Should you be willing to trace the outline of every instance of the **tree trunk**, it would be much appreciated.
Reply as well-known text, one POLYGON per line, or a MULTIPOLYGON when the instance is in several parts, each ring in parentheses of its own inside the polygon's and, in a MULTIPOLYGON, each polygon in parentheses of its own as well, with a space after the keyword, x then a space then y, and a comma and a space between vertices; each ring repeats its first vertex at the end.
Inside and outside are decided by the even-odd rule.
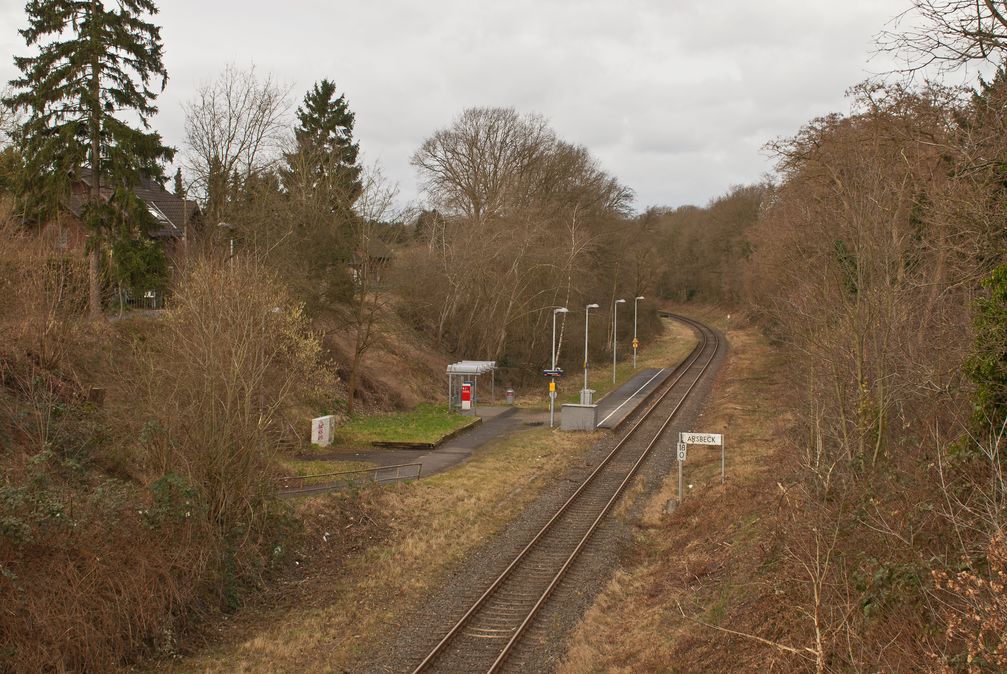
MULTIPOLYGON (((101 90, 100 75, 101 64, 97 48, 92 45, 91 69, 91 80, 89 84, 92 94, 90 129, 90 163, 92 182, 90 192, 90 199, 93 204, 99 203, 101 198, 100 187, 100 118, 101 114, 100 99, 101 90)), ((102 313, 99 277, 99 257, 101 250, 101 236, 95 223, 87 223, 96 229, 92 234, 92 243, 89 255, 89 313, 92 319, 99 319, 102 313)), ((99 9, 97 0, 92 0, 90 8, 92 25, 99 9)))
POLYGON ((98 253, 96 249, 98 247, 97 238, 95 237, 92 250, 88 254, 89 288, 89 314, 92 319, 97 319, 101 317, 101 299, 98 268, 98 253))
POLYGON ((349 379, 347 387, 347 408, 346 406, 347 415, 352 416, 354 412, 354 400, 358 377, 359 357, 354 355, 353 363, 351 367, 349 379))

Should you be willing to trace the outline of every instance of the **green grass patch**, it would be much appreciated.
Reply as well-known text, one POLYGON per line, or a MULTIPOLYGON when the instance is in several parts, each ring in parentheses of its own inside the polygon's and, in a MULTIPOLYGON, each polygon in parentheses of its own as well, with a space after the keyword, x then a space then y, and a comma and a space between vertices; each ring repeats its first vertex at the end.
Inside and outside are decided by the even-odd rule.
POLYGON ((337 444, 357 446, 386 442, 426 444, 435 444, 448 435, 478 422, 478 418, 449 411, 446 404, 424 403, 410 411, 375 415, 353 419, 336 429, 335 440, 337 444))

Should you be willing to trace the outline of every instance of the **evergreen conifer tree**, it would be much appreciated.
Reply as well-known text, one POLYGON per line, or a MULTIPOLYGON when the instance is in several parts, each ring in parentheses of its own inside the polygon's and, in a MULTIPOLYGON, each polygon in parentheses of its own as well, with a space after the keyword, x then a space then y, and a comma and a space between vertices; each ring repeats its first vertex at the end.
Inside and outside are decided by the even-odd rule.
POLYGON ((361 169, 357 164, 359 145, 353 141, 354 114, 349 108, 344 94, 336 97, 336 85, 325 78, 306 94, 302 105, 297 110, 298 125, 295 129, 296 151, 287 156, 288 164, 306 167, 307 171, 288 171, 284 179, 288 181, 297 173, 298 179, 311 181, 309 187, 316 190, 324 189, 330 196, 334 212, 347 212, 361 193, 361 169))
POLYGON ((132 189, 144 175, 163 179, 162 163, 172 158, 174 151, 163 144, 159 134, 150 130, 149 120, 156 112, 154 86, 162 90, 167 80, 159 28, 146 19, 158 12, 153 0, 117 0, 108 8, 103 0, 30 0, 26 7, 28 27, 20 31, 29 47, 37 45, 38 55, 14 57, 22 76, 10 82, 14 90, 4 103, 27 112, 27 118, 20 130, 19 141, 25 162, 21 191, 25 215, 40 222, 58 212, 68 198, 72 176, 86 166, 90 171, 90 184, 83 211, 89 231, 90 310, 93 317, 100 314, 100 289, 98 281, 98 256, 106 236, 113 239, 133 235, 132 228, 150 223, 146 210, 132 189), (125 113, 139 120, 141 128, 135 128, 119 117, 125 113))

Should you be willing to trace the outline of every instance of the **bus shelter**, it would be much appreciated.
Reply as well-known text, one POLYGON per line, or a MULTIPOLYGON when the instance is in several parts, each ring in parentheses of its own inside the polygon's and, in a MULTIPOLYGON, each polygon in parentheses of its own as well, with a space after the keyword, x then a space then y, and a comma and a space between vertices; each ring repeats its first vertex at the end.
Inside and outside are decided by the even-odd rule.
POLYGON ((461 395, 462 385, 466 383, 472 384, 472 413, 476 414, 478 395, 479 378, 488 374, 491 379, 491 400, 495 398, 495 373, 496 365, 495 361, 483 361, 466 360, 451 364, 447 367, 448 385, 448 401, 450 410, 461 409, 461 395))

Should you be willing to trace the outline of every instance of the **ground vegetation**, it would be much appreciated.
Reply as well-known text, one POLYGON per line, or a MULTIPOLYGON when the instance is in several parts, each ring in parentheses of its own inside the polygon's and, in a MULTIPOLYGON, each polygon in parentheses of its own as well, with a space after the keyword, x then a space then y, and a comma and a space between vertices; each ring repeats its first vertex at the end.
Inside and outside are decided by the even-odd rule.
MULTIPOLYGON (((688 503, 654 526, 693 529, 679 541, 685 556, 670 563, 664 536, 642 542, 641 557, 603 599, 583 635, 575 640, 567 671, 650 669, 671 661, 693 668, 760 670, 767 666, 797 671, 1002 671, 1004 606, 998 592, 1003 574, 1004 394, 1003 271, 1007 256, 1007 226, 1003 206, 1003 136, 999 132, 1005 98, 1003 72, 970 93, 929 84, 919 87, 866 83, 850 91, 851 111, 812 120, 793 137, 771 144, 779 163, 776 181, 765 187, 754 223, 743 230, 744 261, 736 279, 745 315, 782 358, 758 375, 773 382, 773 413, 761 414, 759 390, 738 391, 735 405, 721 399, 712 406, 713 420, 740 413, 765 434, 749 446, 773 470, 770 477, 761 466, 723 491, 710 483, 712 512, 688 503), (641 599, 640 614, 623 616, 644 635, 629 638, 618 617, 628 596, 641 599), (667 640, 655 635, 672 625, 667 640)), ((748 345, 750 336, 728 332, 748 345)))
POLYGON ((283 559, 287 539, 298 527, 275 498, 271 477, 278 472, 274 459, 287 427, 285 415, 297 401, 325 396, 304 373, 319 371, 320 342, 276 279, 247 262, 224 265, 210 261, 194 266, 177 285, 175 299, 159 318, 110 324, 87 322, 87 269, 79 258, 53 256, 51 243, 23 230, 9 208, 1 223, 5 243, 0 254, 0 451, 0 594, 5 609, 0 616, 0 668, 12 671, 60 670, 97 671, 118 668, 146 652, 170 654, 199 619, 237 606, 246 591, 262 582, 283 559))

